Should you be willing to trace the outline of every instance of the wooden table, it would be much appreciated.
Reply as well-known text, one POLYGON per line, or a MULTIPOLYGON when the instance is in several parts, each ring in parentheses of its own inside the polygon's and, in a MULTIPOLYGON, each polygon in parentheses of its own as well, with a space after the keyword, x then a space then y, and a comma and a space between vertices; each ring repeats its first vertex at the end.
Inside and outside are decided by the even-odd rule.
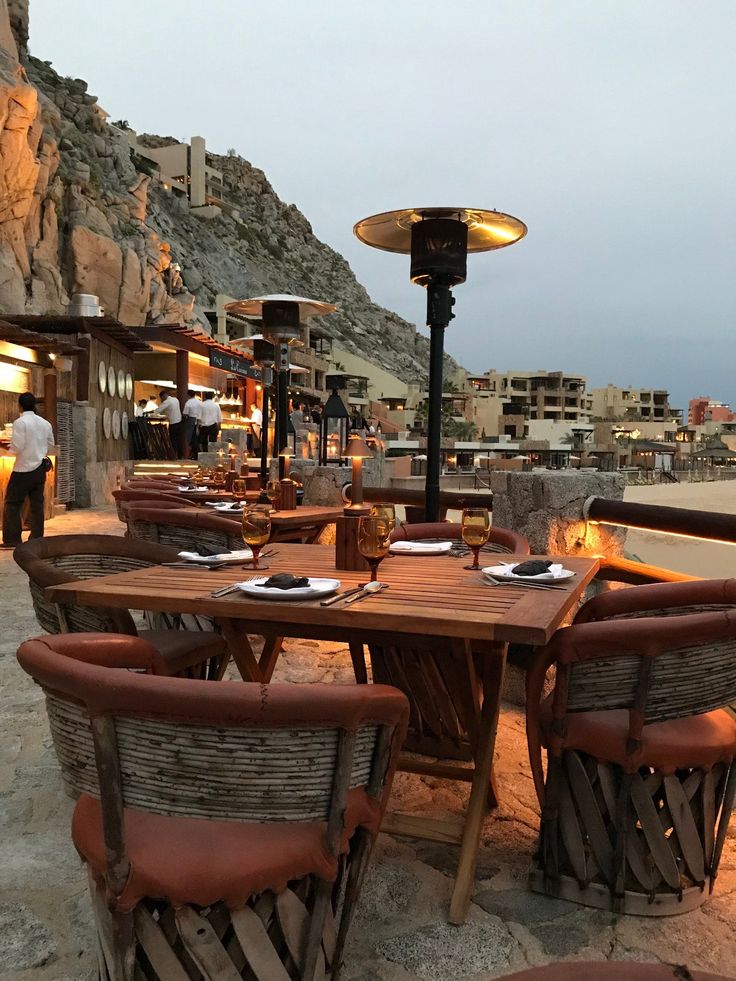
MULTIPOLYGON (((394 557, 383 561, 378 576, 390 589, 350 606, 321 607, 318 601, 301 602, 256 600, 237 593, 214 600, 210 592, 244 575, 231 569, 195 571, 156 567, 50 587, 49 596, 54 602, 206 615, 219 621, 233 657, 245 681, 267 682, 271 677, 284 636, 348 642, 359 682, 367 680, 363 651, 365 644, 396 646, 417 636, 446 654, 446 662, 414 660, 413 673, 402 675, 402 686, 417 703, 431 695, 427 687, 428 678, 416 666, 435 669, 438 663, 448 684, 441 694, 457 696, 455 705, 446 707, 461 716, 471 737, 473 767, 406 761, 403 768, 448 778, 470 780, 472 787, 465 819, 437 821, 414 815, 387 814, 383 830, 460 845, 458 868, 449 914, 450 922, 463 923, 470 901, 483 818, 495 797, 492 774, 495 741, 508 642, 544 645, 599 569, 597 559, 564 557, 565 566, 577 574, 562 590, 539 590, 520 587, 486 585, 479 574, 465 569, 465 560, 445 557, 394 557), (258 660, 246 636, 250 633, 264 635, 264 650, 258 660)), ((277 555, 269 559, 269 571, 339 578, 344 589, 363 581, 365 573, 335 570, 332 546, 280 544, 277 555)))
MULTIPOLYGON (((195 490, 180 490, 176 489, 171 492, 190 501, 194 504, 204 504, 207 502, 230 502, 235 499, 235 495, 231 492, 224 490, 211 490, 208 488, 205 493, 195 490)), ((257 502, 261 493, 259 490, 246 491, 244 495, 237 495, 239 500, 246 500, 251 503, 257 502)))
MULTIPOLYGON (((270 514, 272 529, 271 543, 280 542, 286 542, 312 544, 326 525, 336 522, 344 513, 343 507, 304 506, 293 509, 280 509, 272 510, 270 514)), ((242 517, 242 513, 221 511, 216 513, 240 521, 242 517)))

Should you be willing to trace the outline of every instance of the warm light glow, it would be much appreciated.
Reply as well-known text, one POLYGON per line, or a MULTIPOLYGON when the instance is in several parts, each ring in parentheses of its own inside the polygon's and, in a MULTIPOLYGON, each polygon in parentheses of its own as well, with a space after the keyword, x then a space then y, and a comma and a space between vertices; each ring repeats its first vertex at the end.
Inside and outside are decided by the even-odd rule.
POLYGON ((672 537, 731 545, 736 545, 736 541, 714 538, 681 532, 676 532, 659 529, 650 528, 646 526, 605 520, 600 520, 589 519, 589 524, 594 525, 602 525, 625 528, 631 530, 637 530, 672 537))
POLYGON ((29 390, 30 384, 29 371, 26 369, 0 362, 0 390, 20 394, 29 390))

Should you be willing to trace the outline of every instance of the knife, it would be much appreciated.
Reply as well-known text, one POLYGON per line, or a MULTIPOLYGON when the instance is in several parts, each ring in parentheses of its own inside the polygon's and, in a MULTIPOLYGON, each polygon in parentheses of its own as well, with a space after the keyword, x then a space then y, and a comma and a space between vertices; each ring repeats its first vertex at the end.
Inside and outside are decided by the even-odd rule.
POLYGON ((347 590, 328 599, 321 601, 320 606, 329 606, 357 593, 364 589, 366 584, 364 583, 347 590))

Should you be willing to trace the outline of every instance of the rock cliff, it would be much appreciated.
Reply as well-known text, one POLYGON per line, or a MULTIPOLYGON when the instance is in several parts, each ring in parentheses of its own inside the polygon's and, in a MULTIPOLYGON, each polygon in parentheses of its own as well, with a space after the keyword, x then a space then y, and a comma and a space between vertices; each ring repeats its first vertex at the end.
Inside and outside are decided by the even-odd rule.
MULTIPOLYGON (((263 172, 236 154, 215 158, 212 164, 223 172, 229 200, 237 210, 206 221, 192 215, 187 201, 168 193, 152 175, 149 162, 135 153, 123 127, 110 125, 84 80, 60 77, 49 63, 28 55, 28 0, 0 0, 0 313, 62 313, 72 292, 97 293, 106 312, 131 325, 177 322, 207 326, 204 310, 212 309, 218 292, 237 297, 272 292, 293 292, 337 302, 340 311, 324 320, 324 327, 343 347, 373 360, 408 381, 427 378, 428 342, 411 324, 372 302, 343 257, 316 238, 308 221, 295 206, 280 201, 263 172), (172 290, 169 268, 175 262, 181 266, 181 282, 172 290)), ((154 146, 167 143, 166 138, 148 136, 140 140, 154 146)))

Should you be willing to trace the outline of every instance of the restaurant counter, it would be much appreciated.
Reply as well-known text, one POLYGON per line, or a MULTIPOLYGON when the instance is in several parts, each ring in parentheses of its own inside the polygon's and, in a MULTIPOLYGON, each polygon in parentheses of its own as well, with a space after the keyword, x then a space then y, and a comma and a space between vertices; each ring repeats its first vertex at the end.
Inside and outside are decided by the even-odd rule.
MULTIPOLYGON (((0 513, 3 508, 8 484, 15 460, 15 453, 3 445, 0 445, 0 513)), ((45 489, 45 503, 44 512, 46 520, 53 517, 54 511, 55 488, 54 471, 47 475, 45 489)), ((59 453, 59 449, 56 445, 48 454, 55 466, 59 453)), ((28 503, 26 502, 23 511, 23 527, 27 528, 28 503)))

